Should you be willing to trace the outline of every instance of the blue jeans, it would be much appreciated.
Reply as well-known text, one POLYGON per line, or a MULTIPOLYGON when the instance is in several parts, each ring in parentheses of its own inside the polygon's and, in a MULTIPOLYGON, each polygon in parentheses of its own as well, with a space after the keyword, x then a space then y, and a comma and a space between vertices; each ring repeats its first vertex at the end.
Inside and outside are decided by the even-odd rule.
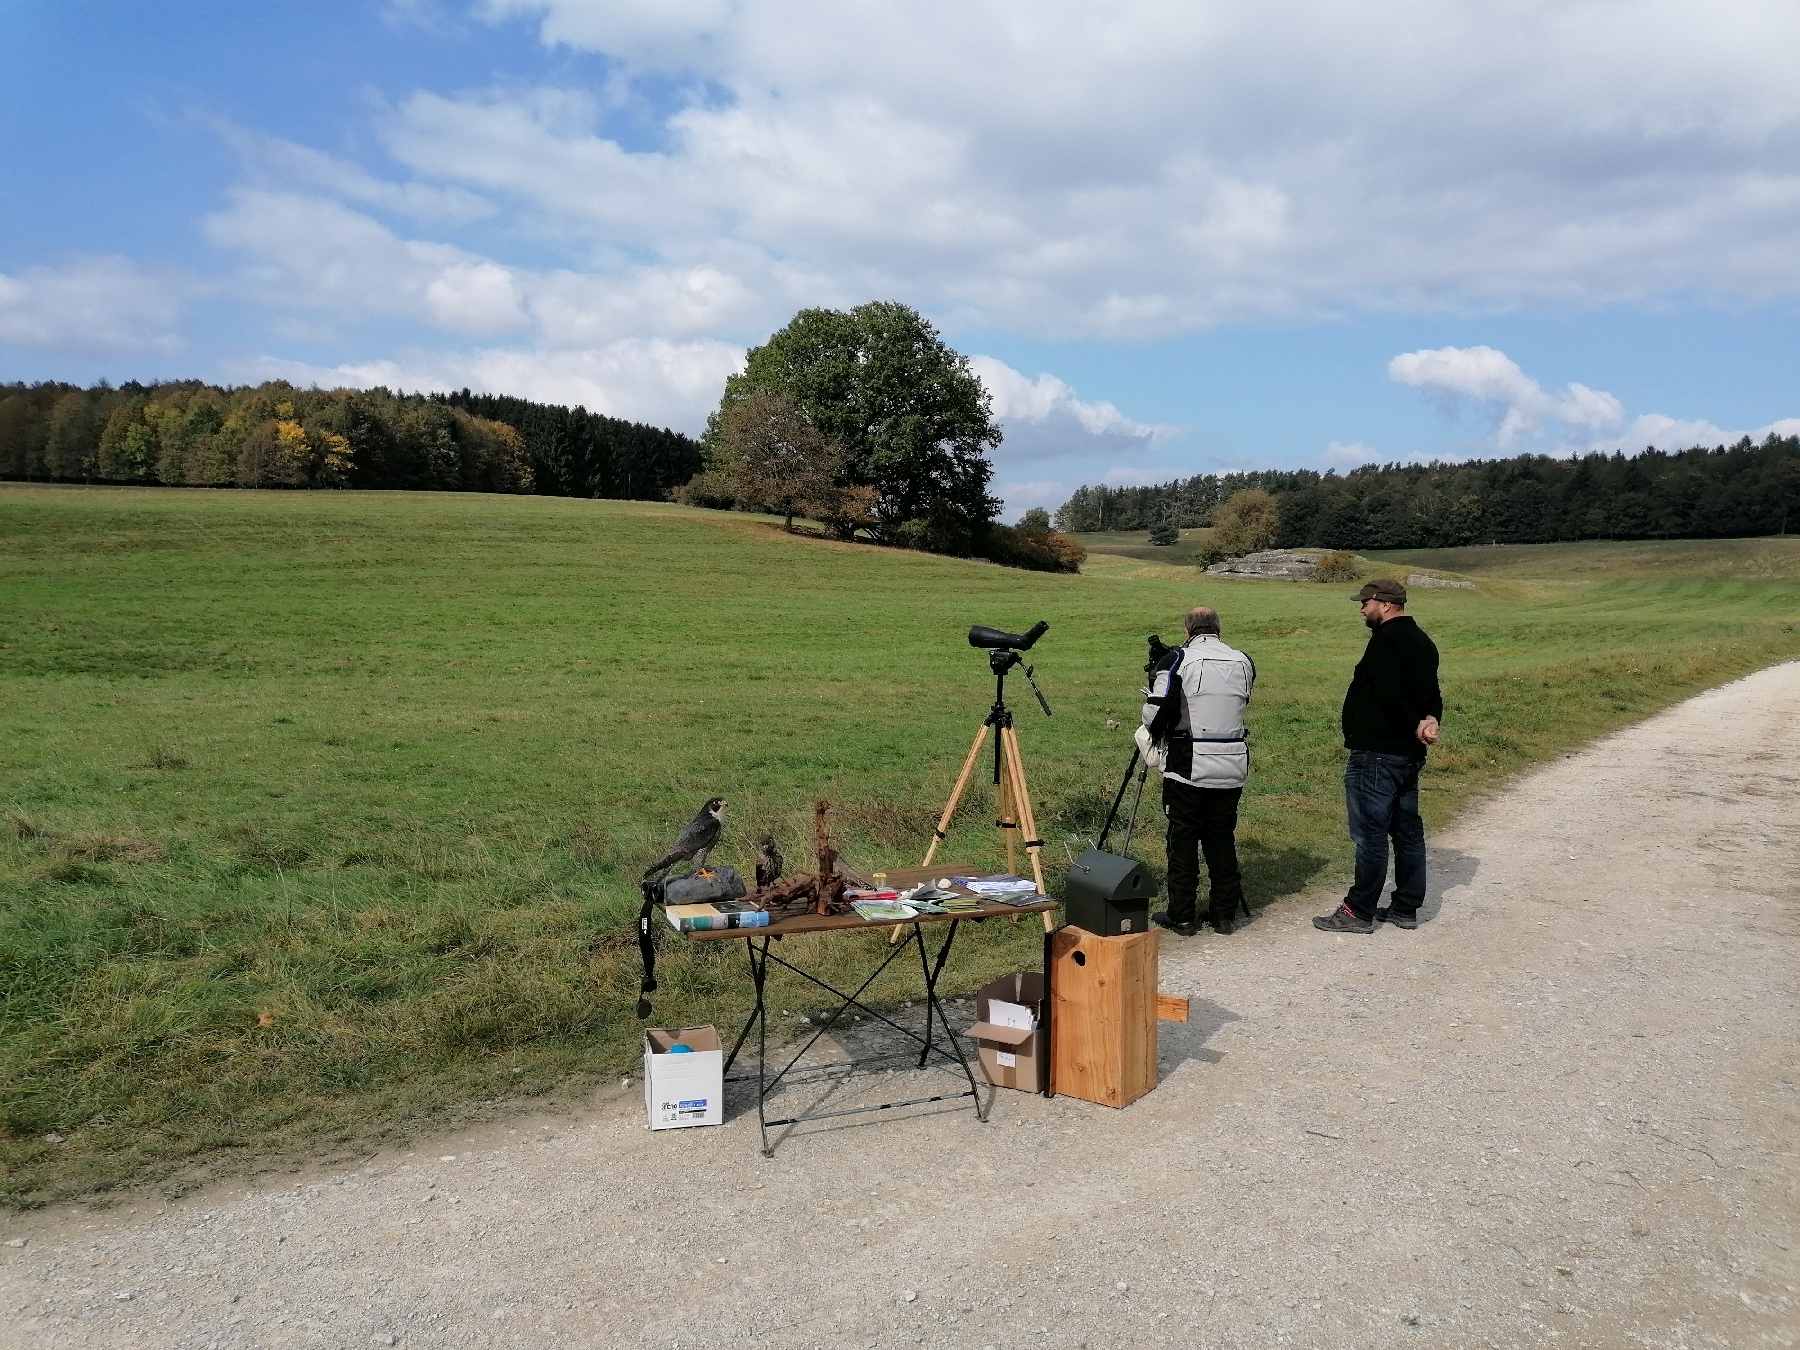
POLYGON ((1393 842, 1395 886, 1391 904, 1393 913, 1414 914, 1425 898, 1427 874, 1425 836, 1418 806, 1418 781, 1422 763, 1405 757, 1370 751, 1351 751, 1344 774, 1349 830, 1355 849, 1355 876, 1344 903, 1362 919, 1373 918, 1387 874, 1390 836, 1393 842))

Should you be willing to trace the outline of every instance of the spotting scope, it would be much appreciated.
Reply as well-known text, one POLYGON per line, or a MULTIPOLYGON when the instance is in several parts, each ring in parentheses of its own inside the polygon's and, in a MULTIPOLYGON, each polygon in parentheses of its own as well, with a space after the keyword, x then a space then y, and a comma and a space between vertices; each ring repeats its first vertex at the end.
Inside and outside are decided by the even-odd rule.
POLYGON ((1024 634, 1014 634, 986 626, 977 625, 969 628, 968 641, 971 647, 1004 650, 1028 651, 1049 628, 1047 621, 1040 621, 1024 634))

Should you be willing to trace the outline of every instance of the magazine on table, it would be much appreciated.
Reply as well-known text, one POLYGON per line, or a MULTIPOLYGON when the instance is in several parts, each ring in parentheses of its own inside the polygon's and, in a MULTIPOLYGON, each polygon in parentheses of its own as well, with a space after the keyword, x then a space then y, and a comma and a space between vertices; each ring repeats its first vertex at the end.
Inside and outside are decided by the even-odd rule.
POLYGON ((891 900, 858 900, 853 903, 853 910, 864 920, 878 922, 896 922, 910 920, 918 917, 918 912, 910 905, 891 900))
POLYGON ((982 897, 1006 900, 1021 893, 1037 895, 1037 888, 1033 881, 1010 874, 999 874, 989 876, 969 877, 959 876, 954 879, 957 884, 982 897))

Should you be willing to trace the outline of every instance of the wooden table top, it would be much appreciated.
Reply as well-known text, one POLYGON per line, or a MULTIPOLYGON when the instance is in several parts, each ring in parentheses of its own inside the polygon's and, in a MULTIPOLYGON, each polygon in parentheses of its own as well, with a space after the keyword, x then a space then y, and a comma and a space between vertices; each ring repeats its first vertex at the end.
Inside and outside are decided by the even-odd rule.
MULTIPOLYGON (((839 915, 823 916, 808 913, 778 920, 766 926, 731 929, 691 931, 682 935, 692 940, 748 939, 806 933, 863 929, 890 929, 898 923, 906 924, 981 919, 991 917, 1038 913, 1054 908, 1057 902, 1047 896, 1040 896, 1034 903, 1015 905, 986 900, 978 910, 943 914, 920 914, 909 920, 865 920, 853 912, 839 915)), ((983 870, 967 864, 941 863, 928 867, 894 868, 885 872, 888 889, 906 889, 924 882, 948 877, 988 875, 983 870)), ((973 895, 968 889, 953 884, 950 889, 960 894, 973 895)))

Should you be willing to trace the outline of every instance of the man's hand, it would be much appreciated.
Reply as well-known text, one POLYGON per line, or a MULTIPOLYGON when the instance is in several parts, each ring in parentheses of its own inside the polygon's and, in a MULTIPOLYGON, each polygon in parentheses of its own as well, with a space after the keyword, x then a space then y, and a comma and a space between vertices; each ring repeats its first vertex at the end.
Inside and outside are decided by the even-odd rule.
POLYGON ((1435 745, 1439 738, 1439 723, 1436 717, 1428 716, 1419 722, 1415 735, 1422 744, 1429 746, 1435 745))

